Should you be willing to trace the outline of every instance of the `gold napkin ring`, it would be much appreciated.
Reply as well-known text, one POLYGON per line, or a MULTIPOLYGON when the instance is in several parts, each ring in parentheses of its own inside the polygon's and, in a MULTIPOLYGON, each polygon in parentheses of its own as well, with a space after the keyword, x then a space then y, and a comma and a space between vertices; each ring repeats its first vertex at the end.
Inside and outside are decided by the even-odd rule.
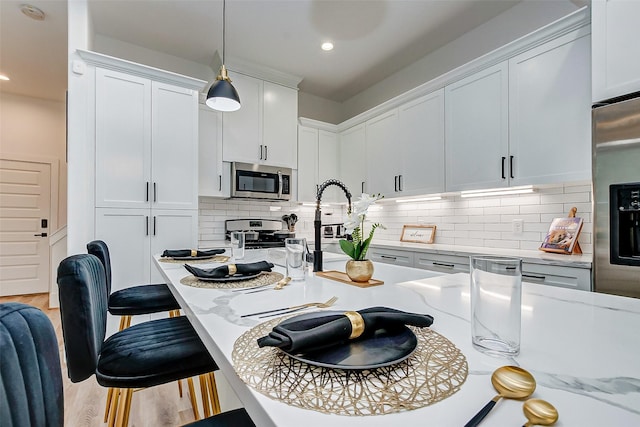
POLYGON ((229 264, 228 267, 228 272, 229 276, 232 276, 236 274, 237 270, 237 268, 235 264, 229 264))
POLYGON ((348 311, 343 314, 350 320, 352 329, 351 336, 350 334, 349 339, 354 339, 359 337, 364 332, 365 326, 364 321, 362 317, 359 312, 353 311, 348 311))
POLYGON ((193 250, 192 248, 191 253, 191 257, 196 257, 197 255, 197 250, 193 250))

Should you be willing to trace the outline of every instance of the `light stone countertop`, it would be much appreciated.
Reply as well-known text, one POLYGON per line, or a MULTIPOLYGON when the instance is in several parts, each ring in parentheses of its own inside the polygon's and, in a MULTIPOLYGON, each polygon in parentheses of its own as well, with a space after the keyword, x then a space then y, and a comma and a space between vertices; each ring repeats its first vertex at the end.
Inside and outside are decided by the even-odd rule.
MULTIPOLYGON (((304 281, 291 284, 281 291, 268 291, 252 294, 235 293, 228 290, 193 288, 178 282, 189 273, 179 264, 157 262, 180 304, 257 426, 300 427, 336 427, 443 426, 462 426, 496 394, 490 382, 490 374, 501 365, 519 365, 533 373, 538 385, 533 397, 548 400, 558 409, 560 416, 557 426, 611 426, 628 427, 640 425, 640 334, 640 300, 528 283, 523 283, 521 355, 513 358, 489 357, 471 346, 469 315, 469 274, 442 274, 376 262, 374 277, 385 281, 384 285, 363 289, 310 275, 304 281), (240 335, 261 321, 255 318, 240 318, 240 314, 313 301, 324 301, 334 295, 340 298, 331 310, 355 310, 378 305, 433 315, 435 320, 431 328, 453 342, 468 359, 469 376, 458 392, 444 400, 423 408, 389 415, 358 417, 331 415, 293 407, 260 394, 248 386, 235 374, 231 356, 234 343, 240 335)), ((521 401, 502 399, 482 423, 483 427, 522 426, 525 421, 521 401)), ((344 256, 331 255, 325 261, 325 270, 344 270, 344 256)), ((248 251, 243 263, 267 259, 267 251, 248 251)), ((198 264, 199 268, 213 267, 220 264, 198 264)), ((283 268, 276 266, 276 271, 284 272, 283 268)))

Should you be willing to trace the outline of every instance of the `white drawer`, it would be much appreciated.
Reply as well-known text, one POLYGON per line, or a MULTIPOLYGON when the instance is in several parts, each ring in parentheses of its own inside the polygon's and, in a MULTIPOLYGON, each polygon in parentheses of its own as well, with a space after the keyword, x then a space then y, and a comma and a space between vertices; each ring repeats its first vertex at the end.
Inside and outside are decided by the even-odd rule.
POLYGON ((390 249, 372 248, 370 246, 367 258, 375 262, 379 262, 410 267, 414 267, 414 253, 410 251, 406 251, 390 249))
POLYGON ((591 269, 571 267, 537 264, 523 262, 523 281, 548 285, 588 291, 592 291, 591 282, 591 269))
POLYGON ((469 257, 467 256, 446 255, 425 253, 416 253, 414 265, 416 268, 420 268, 430 270, 447 273, 461 273, 459 272, 468 273, 469 271, 469 257))

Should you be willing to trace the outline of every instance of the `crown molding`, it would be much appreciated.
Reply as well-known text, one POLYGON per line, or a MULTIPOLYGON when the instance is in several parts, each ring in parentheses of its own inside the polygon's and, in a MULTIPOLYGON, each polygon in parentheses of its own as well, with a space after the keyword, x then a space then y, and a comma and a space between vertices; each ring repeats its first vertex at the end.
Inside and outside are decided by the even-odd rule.
POLYGON ((160 82, 171 84, 198 91, 203 91, 208 82, 157 68, 114 57, 91 51, 77 49, 76 52, 86 63, 103 68, 119 71, 160 82))
POLYGON ((289 74, 261 65, 257 64, 241 59, 227 56, 227 60, 225 62, 225 67, 230 70, 253 77, 292 88, 297 90, 299 84, 303 78, 301 77, 289 74))
POLYGON ((298 121, 301 126, 309 127, 320 130, 324 130, 330 132, 334 132, 334 133, 338 132, 338 127, 337 125, 312 119, 301 117, 299 117, 298 121))
POLYGON ((590 23, 591 19, 590 8, 586 6, 580 9, 514 41, 492 51, 408 91, 376 106, 337 125, 339 133, 410 101, 442 88, 452 83, 484 69, 509 59, 517 55, 564 35, 575 32, 577 38, 591 33, 590 23))

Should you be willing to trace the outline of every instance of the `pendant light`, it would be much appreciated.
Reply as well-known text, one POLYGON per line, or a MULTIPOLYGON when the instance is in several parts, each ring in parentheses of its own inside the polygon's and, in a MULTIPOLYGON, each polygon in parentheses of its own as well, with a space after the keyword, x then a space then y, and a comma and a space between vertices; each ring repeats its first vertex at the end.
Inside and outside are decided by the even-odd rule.
POLYGON ((226 112, 237 111, 241 106, 239 96, 228 75, 227 70, 224 64, 225 60, 225 36, 226 2, 223 0, 223 35, 222 58, 222 64, 218 75, 215 82, 211 86, 207 94, 206 105, 215 110, 226 112))

